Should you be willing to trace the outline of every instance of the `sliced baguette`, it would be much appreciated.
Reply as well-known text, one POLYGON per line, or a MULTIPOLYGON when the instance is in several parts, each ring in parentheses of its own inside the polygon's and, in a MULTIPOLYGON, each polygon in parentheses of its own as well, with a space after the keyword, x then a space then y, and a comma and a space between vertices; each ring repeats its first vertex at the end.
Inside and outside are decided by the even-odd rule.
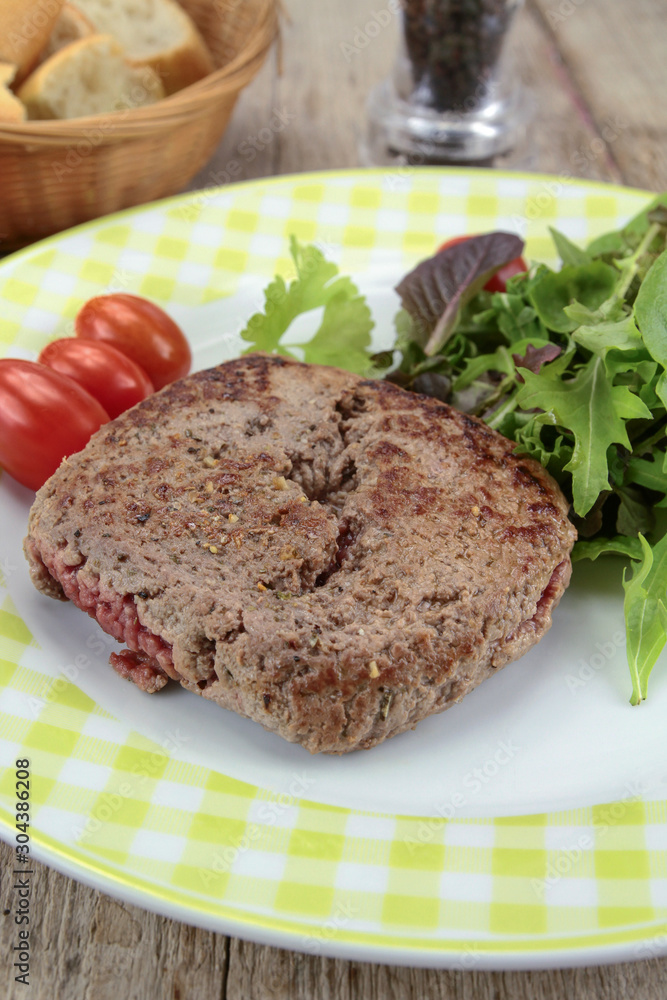
POLYGON ((0 123, 17 123, 26 120, 26 111, 25 107, 22 103, 8 88, 15 76, 16 72, 16 67, 6 63, 0 63, 0 123))
POLYGON ((69 3, 65 3, 45 47, 40 54, 39 63, 44 62, 67 45, 96 33, 94 26, 76 7, 69 3))
POLYGON ((62 8, 64 0, 0 0, 0 61, 16 66, 16 78, 18 82, 27 75, 36 63, 40 53, 47 43, 52 30, 62 8))
POLYGON ((113 35, 122 47, 129 62, 137 66, 149 66, 159 74, 167 94, 173 93, 211 73, 215 69, 211 55, 191 18, 174 0, 72 0, 73 4, 90 20, 97 32, 113 35))
POLYGON ((82 117, 153 104, 164 96, 162 84, 154 71, 146 67, 139 69, 126 63, 120 46, 111 36, 93 35, 66 46, 39 67, 20 88, 18 95, 25 105, 29 119, 65 119, 82 117))

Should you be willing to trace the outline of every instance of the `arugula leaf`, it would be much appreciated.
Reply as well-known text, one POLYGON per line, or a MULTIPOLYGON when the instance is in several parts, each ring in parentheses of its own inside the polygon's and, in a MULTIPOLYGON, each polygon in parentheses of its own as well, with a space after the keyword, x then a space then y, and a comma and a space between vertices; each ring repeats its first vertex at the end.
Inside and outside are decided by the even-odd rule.
POLYGON ((508 376, 513 376, 515 367, 507 347, 501 346, 492 354, 484 354, 468 359, 462 372, 456 380, 453 386, 455 391, 459 391, 469 385, 487 372, 492 371, 504 374, 508 376))
POLYGON ((640 562, 635 566, 631 577, 624 571, 623 584, 625 592, 624 605, 628 646, 628 658, 633 684, 632 705, 638 704, 647 697, 648 679, 655 663, 667 640, 667 534, 652 548, 641 534, 639 538, 642 550, 640 562))
POLYGON ((652 412, 654 419, 658 418, 661 408, 664 406, 656 392, 661 379, 658 372, 659 367, 657 363, 650 361, 641 361, 636 364, 636 376, 640 379, 642 383, 636 391, 642 400, 652 412))
POLYGON ((594 326, 606 322, 620 321, 626 317, 627 312, 623 304, 613 296, 603 302, 597 309, 590 309, 578 302, 573 302, 568 306, 564 307, 563 312, 577 325, 594 326))
POLYGON ((519 370, 526 383, 517 392, 517 402, 524 410, 539 409, 545 412, 543 421, 555 424, 570 431, 575 441, 572 456, 564 470, 572 473, 572 488, 575 512, 582 517, 586 515, 602 491, 609 489, 609 472, 607 452, 611 445, 618 444, 632 450, 624 421, 652 416, 645 404, 624 385, 612 386, 602 359, 594 356, 589 363, 580 368, 574 378, 565 380, 561 378, 568 363, 567 357, 560 358, 542 368, 538 375, 523 368, 519 370))
POLYGON ((597 309, 604 301, 610 298, 618 281, 618 271, 600 260, 578 266, 565 266, 558 272, 546 272, 538 283, 534 284, 530 291, 529 298, 542 322, 551 330, 563 333, 572 332, 578 324, 564 312, 564 308, 575 301, 582 304, 591 310, 597 309))
MULTIPOLYGON (((525 300, 525 285, 520 294, 514 292, 494 293, 490 296, 490 308, 475 312, 470 317, 463 310, 458 331, 469 334, 484 330, 486 335, 498 332, 502 334, 502 340, 511 345, 518 341, 528 338, 548 339, 548 332, 537 316, 535 309, 525 300)), ((489 293, 482 293, 472 301, 476 307, 479 298, 489 293)))
POLYGON ((311 363, 335 365, 359 373, 367 372, 370 364, 368 350, 371 342, 370 333, 374 325, 367 304, 350 277, 340 276, 336 264, 327 260, 316 246, 302 246, 295 237, 291 237, 290 250, 298 276, 288 285, 280 275, 273 280, 265 291, 265 307, 263 312, 253 315, 240 336, 251 345, 245 353, 257 350, 294 356, 290 349, 297 346, 303 350, 305 359, 311 363), (282 344, 282 339, 297 316, 324 306, 324 318, 309 342, 296 345, 282 344))
POLYGON ((655 391, 662 405, 667 409, 667 373, 663 372, 657 382, 655 387, 655 391))
POLYGON ((571 557, 573 563, 585 559, 595 560, 602 555, 622 555, 637 559, 641 558, 642 550, 640 539, 618 535, 610 538, 601 536, 594 539, 576 541, 571 557))
POLYGON ((662 467, 662 463, 638 457, 633 456, 628 463, 626 481, 660 493, 667 493, 667 473, 662 467))
POLYGON ((616 488, 616 493, 619 498, 620 502, 616 520, 616 529, 621 536, 636 537, 641 534, 647 534, 655 526, 655 519, 651 508, 639 490, 627 487, 616 488))
POLYGON ((444 249, 417 265, 396 287, 404 308, 421 327, 429 332, 424 352, 430 356, 441 350, 455 329, 463 307, 486 283, 499 268, 521 255, 524 245, 520 238, 510 233, 496 232, 481 236, 475 236, 444 249))
POLYGON ((563 264, 575 266, 589 264, 592 259, 590 253, 582 249, 572 242, 563 234, 554 228, 549 227, 552 238, 563 264))
POLYGON ((645 344, 652 357, 667 369, 667 251, 664 251, 655 261, 644 278, 634 303, 634 315, 645 344))
POLYGON ((641 351, 644 346, 641 335, 632 317, 626 315, 623 319, 616 321, 600 322, 595 325, 581 325, 572 334, 573 340, 593 353, 600 357, 605 358, 610 351, 641 351))
POLYGON ((499 308, 496 314, 498 326, 509 344, 514 345, 519 341, 528 338, 546 339, 547 332, 543 325, 537 318, 537 314, 534 308, 526 304, 522 297, 515 295, 497 293, 499 299, 506 299, 507 304, 499 308))
POLYGON ((626 246, 626 242, 621 232, 609 232, 601 235, 590 242, 586 249, 587 254, 592 258, 598 258, 604 256, 612 256, 623 252, 626 246))
POLYGON ((533 457, 549 470, 562 486, 571 482, 571 476, 563 471, 571 459, 573 451, 573 441, 569 435, 552 433, 550 440, 544 441, 542 435, 548 417, 544 414, 531 415, 524 424, 514 424, 513 418, 518 416, 515 411, 494 426, 501 432, 513 437, 517 444, 517 451, 521 451, 533 457))

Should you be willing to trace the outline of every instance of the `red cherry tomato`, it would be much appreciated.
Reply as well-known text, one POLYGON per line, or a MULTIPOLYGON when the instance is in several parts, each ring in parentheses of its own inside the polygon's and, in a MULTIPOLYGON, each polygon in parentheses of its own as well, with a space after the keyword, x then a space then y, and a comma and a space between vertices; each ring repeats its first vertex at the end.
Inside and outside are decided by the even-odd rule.
POLYGON ((77 337, 109 344, 130 358, 146 372, 157 390, 188 373, 191 365, 191 352, 186 338, 175 322, 159 307, 143 298, 125 293, 115 293, 90 299, 78 313, 75 323, 77 337))
POLYGON ((37 361, 56 371, 73 379, 95 398, 113 419, 154 392, 154 387, 145 372, 133 361, 110 344, 76 338, 65 338, 49 343, 42 351, 37 361))
MULTIPOLYGON (((507 283, 510 278, 517 274, 528 271, 528 267, 524 259, 520 256, 509 262, 498 270, 489 280, 484 286, 485 290, 491 292, 505 292, 507 283)), ((442 244, 437 250, 440 251, 468 240, 471 236, 459 236, 451 239, 442 244)))
POLYGON ((527 272, 528 268, 526 263, 521 256, 509 262, 498 270, 489 280, 484 287, 488 292, 505 292, 508 280, 517 274, 527 272))
POLYGON ((71 379, 42 365, 23 360, 1 359, 0 364, 0 465, 23 485, 36 490, 53 474, 64 458, 82 449, 95 431, 110 418, 97 400, 71 379))

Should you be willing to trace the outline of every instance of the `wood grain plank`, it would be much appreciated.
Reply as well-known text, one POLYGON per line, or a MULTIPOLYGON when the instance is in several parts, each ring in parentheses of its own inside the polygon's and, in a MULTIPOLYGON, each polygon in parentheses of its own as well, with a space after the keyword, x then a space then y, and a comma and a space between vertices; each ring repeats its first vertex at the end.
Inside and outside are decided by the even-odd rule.
POLYGON ((29 988, 15 982, 10 955, 16 941, 13 914, 15 902, 11 879, 12 852, 6 844, 0 842, 0 914, 0 996, 9 1000, 29 997, 38 1000, 149 1000, 187 1000, 196 996, 224 1000, 228 966, 228 939, 151 913, 112 898, 65 877, 43 865, 34 863, 30 949, 32 954, 29 988))
POLYGON ((375 965, 300 955, 232 940, 226 1000, 371 1000, 491 1000, 620 1000, 662 1000, 667 993, 667 960, 656 960, 615 966, 530 972, 439 971, 375 965))
POLYGON ((345 0, 331 4, 318 4, 316 18, 307 0, 286 0, 291 22, 285 27, 285 72, 278 82, 281 99, 295 106, 298 115, 295 129, 281 137, 277 167, 279 173, 358 166, 358 145, 365 127, 365 104, 370 89, 390 72, 393 63, 399 28, 398 17, 389 11, 386 0, 345 0))
MULTIPOLYGON (((192 181, 191 189, 237 180, 301 171, 359 166, 359 144, 365 129, 365 103, 369 91, 391 71, 398 43, 399 23, 382 0, 337 0, 336 5, 320 5, 315 19, 306 0, 289 0, 282 31, 284 72, 277 76, 275 56, 241 97, 233 120, 211 163, 192 181), (275 127, 277 115, 285 121, 284 127, 275 127)), ((601 134, 577 91, 551 34, 538 10, 528 6, 519 13, 511 42, 515 70, 532 113, 526 140, 511 154, 498 159, 497 166, 620 182, 621 175, 601 134)))
POLYGON ((276 99, 277 53, 274 49, 250 87, 243 91, 238 100, 233 117, 213 158, 192 180, 188 189, 195 190, 272 175, 275 171, 276 152, 275 130, 268 136, 258 137, 269 126, 277 109, 276 99))
POLYGON ((526 137, 516 150, 497 160, 496 166, 527 171, 553 173, 565 178, 575 177, 616 182, 621 181, 621 173, 614 161, 609 144, 603 137, 581 97, 550 32, 546 29, 539 11, 528 5, 520 11, 510 41, 512 64, 523 89, 530 116, 526 137))
POLYGON ((539 11, 598 130, 610 138, 609 142, 625 183, 658 191, 667 188, 667 106, 663 97, 667 92, 667 45, 666 40, 667 6, 663 0, 604 0, 577 0, 573 3, 560 0, 531 0, 539 11))

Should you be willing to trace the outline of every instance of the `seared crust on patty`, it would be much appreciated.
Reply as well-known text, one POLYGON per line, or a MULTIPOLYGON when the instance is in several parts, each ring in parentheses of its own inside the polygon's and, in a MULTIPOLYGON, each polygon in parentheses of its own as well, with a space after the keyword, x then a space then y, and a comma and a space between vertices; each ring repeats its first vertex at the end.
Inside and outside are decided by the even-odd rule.
POLYGON ((435 400, 331 368, 304 365, 276 356, 253 355, 195 374, 169 386, 102 428, 83 451, 66 460, 36 496, 25 546, 35 585, 50 596, 73 599, 130 649, 111 658, 117 670, 151 691, 172 679, 314 752, 340 753, 374 745, 458 701, 476 685, 535 644, 551 624, 551 614, 569 580, 574 533, 560 489, 537 462, 513 455, 513 444, 478 421, 435 400))

